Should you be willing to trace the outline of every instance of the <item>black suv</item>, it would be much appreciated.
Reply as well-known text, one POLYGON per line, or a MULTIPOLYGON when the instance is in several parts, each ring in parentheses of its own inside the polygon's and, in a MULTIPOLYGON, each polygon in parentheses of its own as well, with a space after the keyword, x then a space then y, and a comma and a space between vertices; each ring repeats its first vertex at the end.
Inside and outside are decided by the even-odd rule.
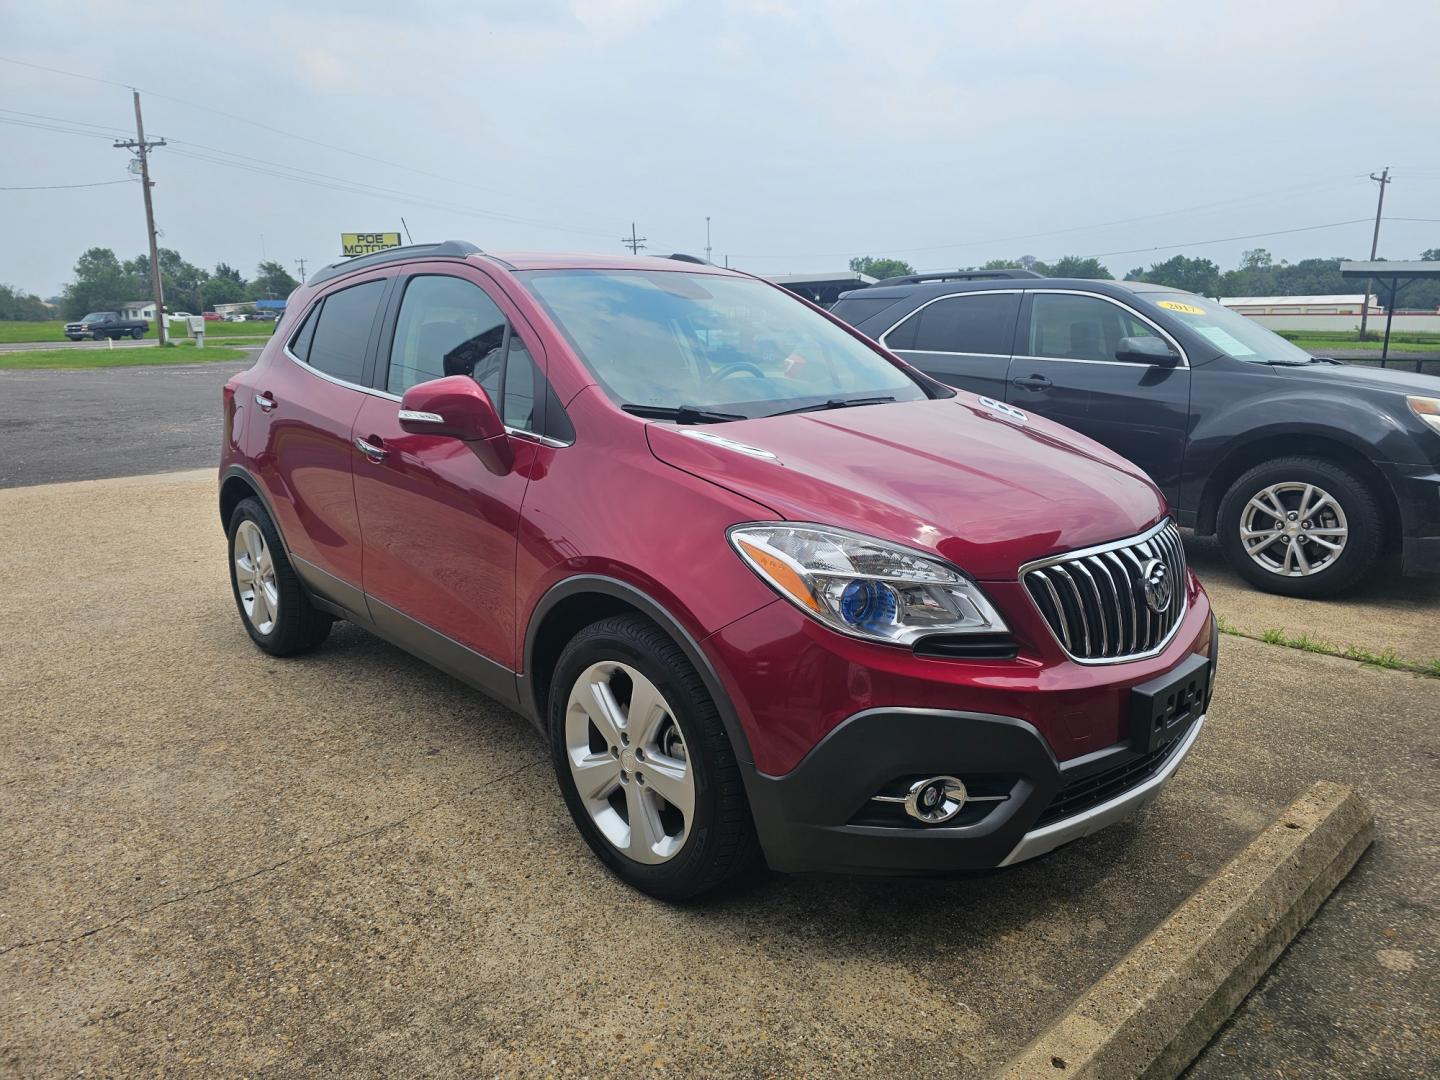
POLYGON ((1128 458, 1146 470, 1174 507, 1182 525, 1218 537, 1229 563, 1254 586, 1274 592, 1309 598, 1333 594, 1363 579, 1387 553, 1400 552, 1404 573, 1440 572, 1440 379, 1315 358, 1254 322, 1202 297, 1162 286, 1133 282, 1041 278, 1023 271, 890 279, 843 296, 831 311, 936 379, 1066 424, 1128 458))

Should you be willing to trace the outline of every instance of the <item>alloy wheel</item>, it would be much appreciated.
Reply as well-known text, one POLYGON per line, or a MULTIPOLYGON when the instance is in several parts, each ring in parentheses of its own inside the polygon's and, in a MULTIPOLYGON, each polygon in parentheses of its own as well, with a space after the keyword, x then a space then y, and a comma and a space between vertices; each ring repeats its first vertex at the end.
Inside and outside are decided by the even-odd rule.
POLYGON ((619 662, 604 661, 592 665, 579 675, 569 695, 564 721, 565 754, 579 797, 594 824, 612 846, 638 863, 657 864, 669 860, 685 845, 695 810, 695 784, 693 763, 671 708, 655 684, 635 668, 619 662))
POLYGON ((1330 494, 1316 485, 1300 482, 1272 484, 1255 493, 1242 510, 1239 525, 1241 543, 1250 559, 1268 572, 1287 577, 1308 577, 1330 568, 1344 551, 1349 535, 1348 523, 1342 507, 1330 494))
POLYGON ((241 522, 236 530, 233 557, 237 590, 245 615, 257 632, 265 636, 274 630, 279 610, 279 595, 273 558, 263 533, 255 522, 247 519, 241 522))

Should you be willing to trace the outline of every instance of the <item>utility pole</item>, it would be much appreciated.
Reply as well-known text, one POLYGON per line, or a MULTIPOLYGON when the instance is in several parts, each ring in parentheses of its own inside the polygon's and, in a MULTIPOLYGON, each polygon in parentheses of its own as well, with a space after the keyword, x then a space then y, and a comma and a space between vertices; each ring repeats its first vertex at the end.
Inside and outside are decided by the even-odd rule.
MULTIPOLYGON (((1370 174, 1370 179, 1379 183, 1379 194, 1370 254, 1370 261, 1375 262, 1378 248, 1378 236, 1380 228, 1385 188, 1392 181, 1389 177, 1389 167, 1385 166, 1380 175, 1370 174)), ((1365 291, 1362 301, 1360 336, 1363 340, 1366 331, 1368 316, 1368 302, 1373 279, 1366 278, 1365 291)))
POLYGON ((305 265, 306 261, 304 258, 296 259, 296 264, 299 270, 301 277, 301 283, 304 284, 306 273, 305 265))
POLYGON ((113 146, 137 151, 139 159, 146 217, 152 290, 155 306, 158 340, 162 347, 168 343, 168 324, 165 317, 163 284, 158 255, 158 247, 154 220, 151 189, 152 185, 148 169, 148 153, 151 148, 166 145, 164 138, 147 142, 145 138, 139 91, 133 91, 133 98, 137 135, 135 140, 116 141, 113 146))
POLYGON ((706 256, 706 262, 709 263, 712 261, 711 256, 712 249, 711 244, 711 219, 708 214, 706 217, 706 244, 705 248, 706 256))
POLYGON ((644 242, 647 238, 637 236, 634 222, 632 222, 632 227, 630 237, 622 237, 621 241, 622 245, 627 246, 631 249, 632 254, 637 254, 639 250, 645 247, 644 242))

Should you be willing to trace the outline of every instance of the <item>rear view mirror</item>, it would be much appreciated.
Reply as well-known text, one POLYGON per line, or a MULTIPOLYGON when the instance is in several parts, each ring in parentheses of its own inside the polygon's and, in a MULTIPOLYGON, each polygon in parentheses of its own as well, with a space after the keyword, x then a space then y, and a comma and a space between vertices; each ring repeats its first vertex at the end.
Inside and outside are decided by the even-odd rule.
POLYGON ((403 396, 398 415, 400 425, 407 433, 451 437, 468 443, 493 471, 506 472, 511 465, 511 453, 505 426, 493 403, 484 389, 468 375, 454 375, 422 383, 410 388, 403 396))
POLYGON ((1119 361, 1151 364, 1163 366, 1173 366, 1179 362, 1179 356, 1165 340, 1155 336, 1133 336, 1120 339, 1115 355, 1119 361))

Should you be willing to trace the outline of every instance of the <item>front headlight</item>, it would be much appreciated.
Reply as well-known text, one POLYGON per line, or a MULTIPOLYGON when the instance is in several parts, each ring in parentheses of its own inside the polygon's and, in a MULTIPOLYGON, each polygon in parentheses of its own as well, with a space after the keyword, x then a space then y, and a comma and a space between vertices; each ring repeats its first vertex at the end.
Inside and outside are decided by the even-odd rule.
POLYGON ((1406 400, 1412 412, 1421 420, 1438 433, 1440 433, 1440 399, 1420 396, 1408 396, 1406 400))
POLYGON ((983 633, 1005 632, 1005 624, 975 583, 944 563, 887 542, 817 525, 760 524, 732 527, 728 537, 738 553, 760 577, 803 611, 840 632, 887 643, 909 645, 930 634, 983 633))

